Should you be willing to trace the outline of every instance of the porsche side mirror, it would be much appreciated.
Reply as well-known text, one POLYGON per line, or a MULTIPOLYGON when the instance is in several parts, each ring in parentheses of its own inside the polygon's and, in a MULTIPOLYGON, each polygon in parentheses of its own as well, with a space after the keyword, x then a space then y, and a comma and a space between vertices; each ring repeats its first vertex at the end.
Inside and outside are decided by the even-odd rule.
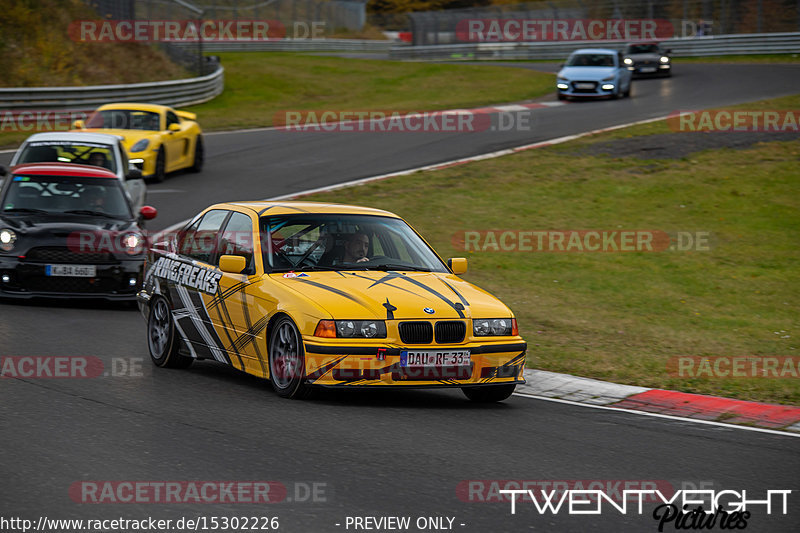
POLYGON ((219 267, 222 272, 237 274, 240 274, 246 267, 246 260, 243 256, 229 255, 221 255, 219 262, 219 267))
POLYGON ((172 132, 176 132, 181 130, 181 129, 180 125, 176 123, 169 124, 168 131, 172 132))
POLYGON ((85 122, 82 120, 75 120, 72 124, 72 129, 84 129, 85 127, 85 122))
POLYGON ((468 263, 466 258, 450 258, 447 262, 449 268, 457 275, 463 274, 467 272, 468 263))

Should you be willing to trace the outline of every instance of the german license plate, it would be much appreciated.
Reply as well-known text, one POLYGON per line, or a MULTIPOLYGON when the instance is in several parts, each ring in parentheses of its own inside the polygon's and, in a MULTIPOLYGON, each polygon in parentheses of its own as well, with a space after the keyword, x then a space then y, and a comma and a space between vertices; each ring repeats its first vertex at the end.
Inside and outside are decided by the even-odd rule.
POLYGON ((656 68, 654 67, 642 67, 640 71, 643 73, 651 73, 656 71, 656 68))
POLYGON ((467 350, 443 351, 411 350, 406 351, 401 351, 401 367, 407 367, 426 368, 437 367, 468 366, 471 364, 470 352, 467 350))
POLYGON ((575 83, 575 88, 578 89, 593 89, 595 88, 595 84, 593 83, 575 83))
POLYGON ((96 265, 65 265, 53 264, 45 266, 45 276, 70 277, 96 277, 96 265))

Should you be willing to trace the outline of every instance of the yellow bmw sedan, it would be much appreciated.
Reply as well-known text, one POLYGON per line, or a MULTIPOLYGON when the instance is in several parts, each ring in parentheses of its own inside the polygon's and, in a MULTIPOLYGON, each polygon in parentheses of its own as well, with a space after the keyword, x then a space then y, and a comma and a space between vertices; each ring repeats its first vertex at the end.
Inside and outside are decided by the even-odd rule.
POLYGON ((147 339, 152 362, 159 367, 185 367, 200 359, 214 360, 270 381, 279 396, 300 399, 316 387, 459 387, 471 401, 494 402, 506 399, 523 380, 526 344, 519 335, 515 315, 499 299, 458 277, 467 271, 467 259, 454 258, 445 262, 406 221, 388 211, 354 206, 307 202, 239 202, 213 205, 197 215, 179 231, 154 238, 146 263, 144 285, 138 296, 139 306, 147 322, 147 339))

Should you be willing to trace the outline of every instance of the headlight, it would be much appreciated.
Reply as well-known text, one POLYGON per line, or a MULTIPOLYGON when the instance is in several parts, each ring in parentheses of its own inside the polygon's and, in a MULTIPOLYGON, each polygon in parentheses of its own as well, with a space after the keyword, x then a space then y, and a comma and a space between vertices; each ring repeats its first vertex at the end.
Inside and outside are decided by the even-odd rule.
POLYGON ((569 87, 568 83, 560 82, 558 83, 557 84, 557 88, 563 90, 567 90, 569 87))
POLYGON ((670 60, 670 58, 665 56, 663 56, 660 58, 660 62, 663 63, 668 63, 670 60))
POLYGON ((624 58, 623 62, 627 65, 631 65, 633 64, 633 60, 630 58, 624 58))
POLYGON ((149 145, 149 140, 145 138, 138 141, 131 147, 130 151, 133 152, 139 152, 143 151, 147 149, 149 145))
POLYGON ((137 255, 143 251, 143 247, 142 247, 144 240, 141 234, 135 233, 128 233, 122 236, 121 242, 123 249, 128 255, 137 255))
POLYGON ((17 238, 16 233, 10 229, 2 229, 0 232, 0 249, 7 251, 11 251, 17 238))
POLYGON ((507 336, 516 335, 516 320, 513 318, 503 318, 499 319, 473 319, 473 332, 475 336, 507 336))
POLYGON ((386 338, 386 327, 384 321, 376 320, 335 320, 336 337, 343 338, 386 338))

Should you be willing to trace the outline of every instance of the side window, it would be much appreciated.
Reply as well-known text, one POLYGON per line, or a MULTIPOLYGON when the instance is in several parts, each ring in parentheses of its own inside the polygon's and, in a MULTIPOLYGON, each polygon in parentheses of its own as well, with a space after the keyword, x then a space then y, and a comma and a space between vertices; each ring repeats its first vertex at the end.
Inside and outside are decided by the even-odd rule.
POLYGON ((250 217, 241 213, 233 212, 222 234, 220 242, 219 251, 219 255, 236 255, 245 257, 247 263, 247 267, 243 273, 250 275, 255 273, 253 258, 253 250, 254 252, 252 222, 250 217))
POLYGON ((180 124, 180 121, 175 113, 171 111, 167 111, 166 116, 166 126, 167 130, 169 128, 171 124, 180 124))
POLYGON ((210 264, 216 265, 218 235, 223 223, 229 212, 225 210, 213 210, 208 212, 197 222, 190 227, 184 234, 179 245, 179 253, 184 256, 210 264))

